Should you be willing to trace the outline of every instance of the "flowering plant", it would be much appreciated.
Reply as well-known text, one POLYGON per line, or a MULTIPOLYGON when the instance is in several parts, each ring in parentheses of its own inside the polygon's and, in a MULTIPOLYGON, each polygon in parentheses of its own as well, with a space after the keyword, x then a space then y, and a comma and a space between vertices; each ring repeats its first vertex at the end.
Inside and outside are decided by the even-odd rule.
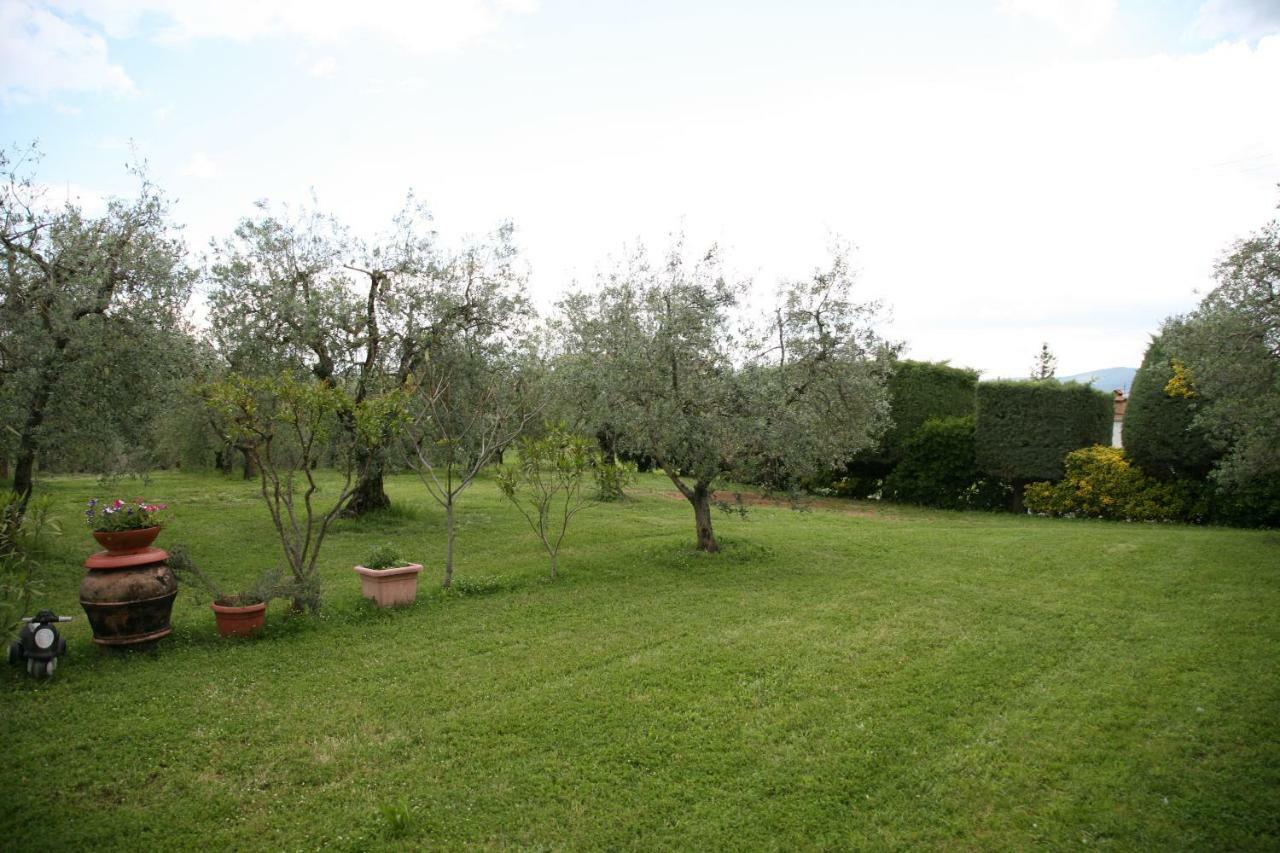
POLYGON ((161 514, 168 506, 164 504, 151 504, 139 499, 126 502, 119 499, 109 503, 100 503, 96 498, 88 501, 85 514, 88 525, 96 532, 113 532, 142 529, 157 526, 162 522, 161 514))

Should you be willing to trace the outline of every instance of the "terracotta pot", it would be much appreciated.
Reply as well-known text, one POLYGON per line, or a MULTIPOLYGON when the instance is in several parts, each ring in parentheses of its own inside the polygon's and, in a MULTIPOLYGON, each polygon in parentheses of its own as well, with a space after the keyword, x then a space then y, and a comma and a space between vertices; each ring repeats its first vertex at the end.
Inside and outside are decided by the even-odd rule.
POLYGON ((383 569, 372 569, 358 565, 354 569, 361 577, 362 593, 364 597, 372 600, 380 607, 391 607, 411 603, 415 600, 418 576, 424 566, 420 564, 410 564, 405 566, 383 569))
POLYGON ((267 605, 265 602, 244 606, 236 606, 222 605, 215 602, 211 604, 220 636, 226 637, 238 637, 249 636, 264 626, 267 605))
POLYGON ((135 553, 150 546, 160 533, 161 529, 159 525, 146 528, 108 532, 104 531, 92 531, 94 538, 111 554, 126 554, 135 553))
POLYGON ((178 590, 176 578, 165 562, 168 553, 159 548, 142 548, 131 554, 115 555, 99 552, 86 561, 87 573, 80 586, 80 601, 92 628, 94 642, 102 647, 133 648, 145 647, 171 633, 170 612, 178 590))

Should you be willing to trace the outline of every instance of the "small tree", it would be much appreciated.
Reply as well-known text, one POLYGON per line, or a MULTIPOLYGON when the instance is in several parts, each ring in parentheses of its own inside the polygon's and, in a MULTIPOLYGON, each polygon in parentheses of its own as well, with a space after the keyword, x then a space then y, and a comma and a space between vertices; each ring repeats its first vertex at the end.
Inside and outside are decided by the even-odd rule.
POLYGON ((328 529, 350 496, 358 473, 356 459, 369 456, 361 451, 360 442, 375 443, 401 416, 398 399, 390 397, 370 398, 356 406, 345 393, 324 382, 302 380, 286 373, 269 379, 232 375, 203 389, 203 394, 228 440, 244 448, 257 468, 262 496, 279 537, 291 578, 294 610, 319 609, 321 589, 316 565, 328 529), (323 490, 316 471, 322 457, 332 452, 340 485, 329 500, 319 503, 316 498, 323 490), (344 418, 358 425, 354 436, 340 426, 344 418))
POLYGON ((430 495, 444 508, 446 517, 446 556, 442 587, 449 588, 452 583, 455 549, 455 511, 458 498, 497 454, 513 442, 537 413, 516 367, 503 357, 490 357, 463 346, 454 346, 450 352, 438 351, 419 374, 419 384, 409 394, 409 419, 403 442, 406 463, 418 476, 430 495))
POLYGON ((1044 342, 1032 365, 1030 379, 1034 381, 1044 381, 1054 378, 1056 370, 1057 359, 1051 351, 1047 342, 1044 342))
POLYGON ((583 480, 603 461, 600 453, 589 440, 571 434, 562 427, 556 427, 543 438, 522 440, 519 445, 519 464, 505 468, 498 476, 498 484, 504 495, 516 506, 544 547, 550 560, 552 580, 558 578, 558 554, 572 519, 592 502, 582 491, 583 480))
POLYGON ((846 253, 837 250, 830 268, 817 270, 810 279, 785 284, 778 302, 749 342, 734 334, 738 298, 745 288, 724 279, 715 249, 688 264, 678 243, 660 269, 653 269, 642 251, 604 278, 597 294, 575 294, 562 304, 566 356, 557 364, 557 383, 570 402, 593 425, 610 424, 620 449, 652 457, 693 509, 698 550, 718 552, 711 515, 715 483, 726 474, 787 486, 826 466, 832 466, 875 441, 886 423, 884 383, 892 350, 875 337, 870 325, 878 306, 850 301, 852 278, 846 253))

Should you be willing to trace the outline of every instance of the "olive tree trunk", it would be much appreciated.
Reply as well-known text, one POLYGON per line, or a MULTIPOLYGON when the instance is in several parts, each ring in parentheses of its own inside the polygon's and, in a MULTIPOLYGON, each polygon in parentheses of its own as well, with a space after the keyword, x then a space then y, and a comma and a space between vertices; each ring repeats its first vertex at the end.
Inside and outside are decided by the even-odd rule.
POLYGON ((447 540, 446 551, 446 563, 442 586, 447 589, 451 586, 454 566, 455 527, 454 506, 451 495, 445 504, 446 516, 446 536, 447 540))
POLYGON ((39 449, 37 437, 39 430, 43 423, 45 410, 50 394, 50 384, 47 380, 36 392, 30 402, 27 415, 19 440, 14 470, 13 489, 19 496, 18 515, 24 514, 33 490, 35 466, 39 449))
POLYGON ((365 450, 360 450, 358 464, 362 472, 353 492, 342 513, 346 517, 357 517, 367 512, 388 509, 391 505, 390 497, 385 493, 383 460, 378 453, 365 450))
POLYGON ((694 510, 698 550, 714 554, 720 550, 713 532, 711 510, 711 499, 712 493, 708 484, 699 483, 693 488, 688 496, 694 510))

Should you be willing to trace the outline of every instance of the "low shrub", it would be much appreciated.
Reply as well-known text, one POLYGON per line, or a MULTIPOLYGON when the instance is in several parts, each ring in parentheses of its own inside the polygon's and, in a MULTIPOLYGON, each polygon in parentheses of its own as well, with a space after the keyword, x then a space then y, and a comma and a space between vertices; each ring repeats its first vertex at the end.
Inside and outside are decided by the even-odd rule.
POLYGON ((608 460, 602 456, 594 460, 592 468, 596 487, 596 500, 603 502, 612 502, 621 500, 626 497, 625 489, 636 481, 637 473, 637 465, 633 462, 621 460, 617 455, 608 460))
POLYGON ((1178 521, 1196 518, 1203 512, 1201 487, 1197 482, 1185 480, 1159 481, 1149 476, 1132 464, 1121 449, 1102 445, 1072 451, 1064 458, 1065 477, 1057 483, 1039 482, 1028 485, 1024 495, 1025 506, 1031 513, 1053 516, 1084 517, 1136 521, 1178 521))
POLYGON ((1208 517, 1212 523, 1238 527, 1263 528, 1280 527, 1280 478, 1257 478, 1246 483, 1227 487, 1210 482, 1207 488, 1206 500, 1208 517))
POLYGON ((864 499, 879 497, 882 487, 884 475, 856 470, 852 462, 846 475, 825 483, 816 481, 808 487, 818 494, 829 494, 843 498, 864 499))
POLYGON ((902 460, 884 481, 883 496, 889 500, 942 508, 960 508, 966 505, 965 494, 978 477, 974 456, 974 418, 970 416, 927 420, 902 442, 902 460))
POLYGON ((902 444, 902 461, 884 480, 882 495, 888 500, 946 509, 993 508, 1003 505, 1007 500, 1007 486, 994 478, 983 477, 976 464, 974 442, 975 420, 973 416, 930 419, 916 429, 902 444))

